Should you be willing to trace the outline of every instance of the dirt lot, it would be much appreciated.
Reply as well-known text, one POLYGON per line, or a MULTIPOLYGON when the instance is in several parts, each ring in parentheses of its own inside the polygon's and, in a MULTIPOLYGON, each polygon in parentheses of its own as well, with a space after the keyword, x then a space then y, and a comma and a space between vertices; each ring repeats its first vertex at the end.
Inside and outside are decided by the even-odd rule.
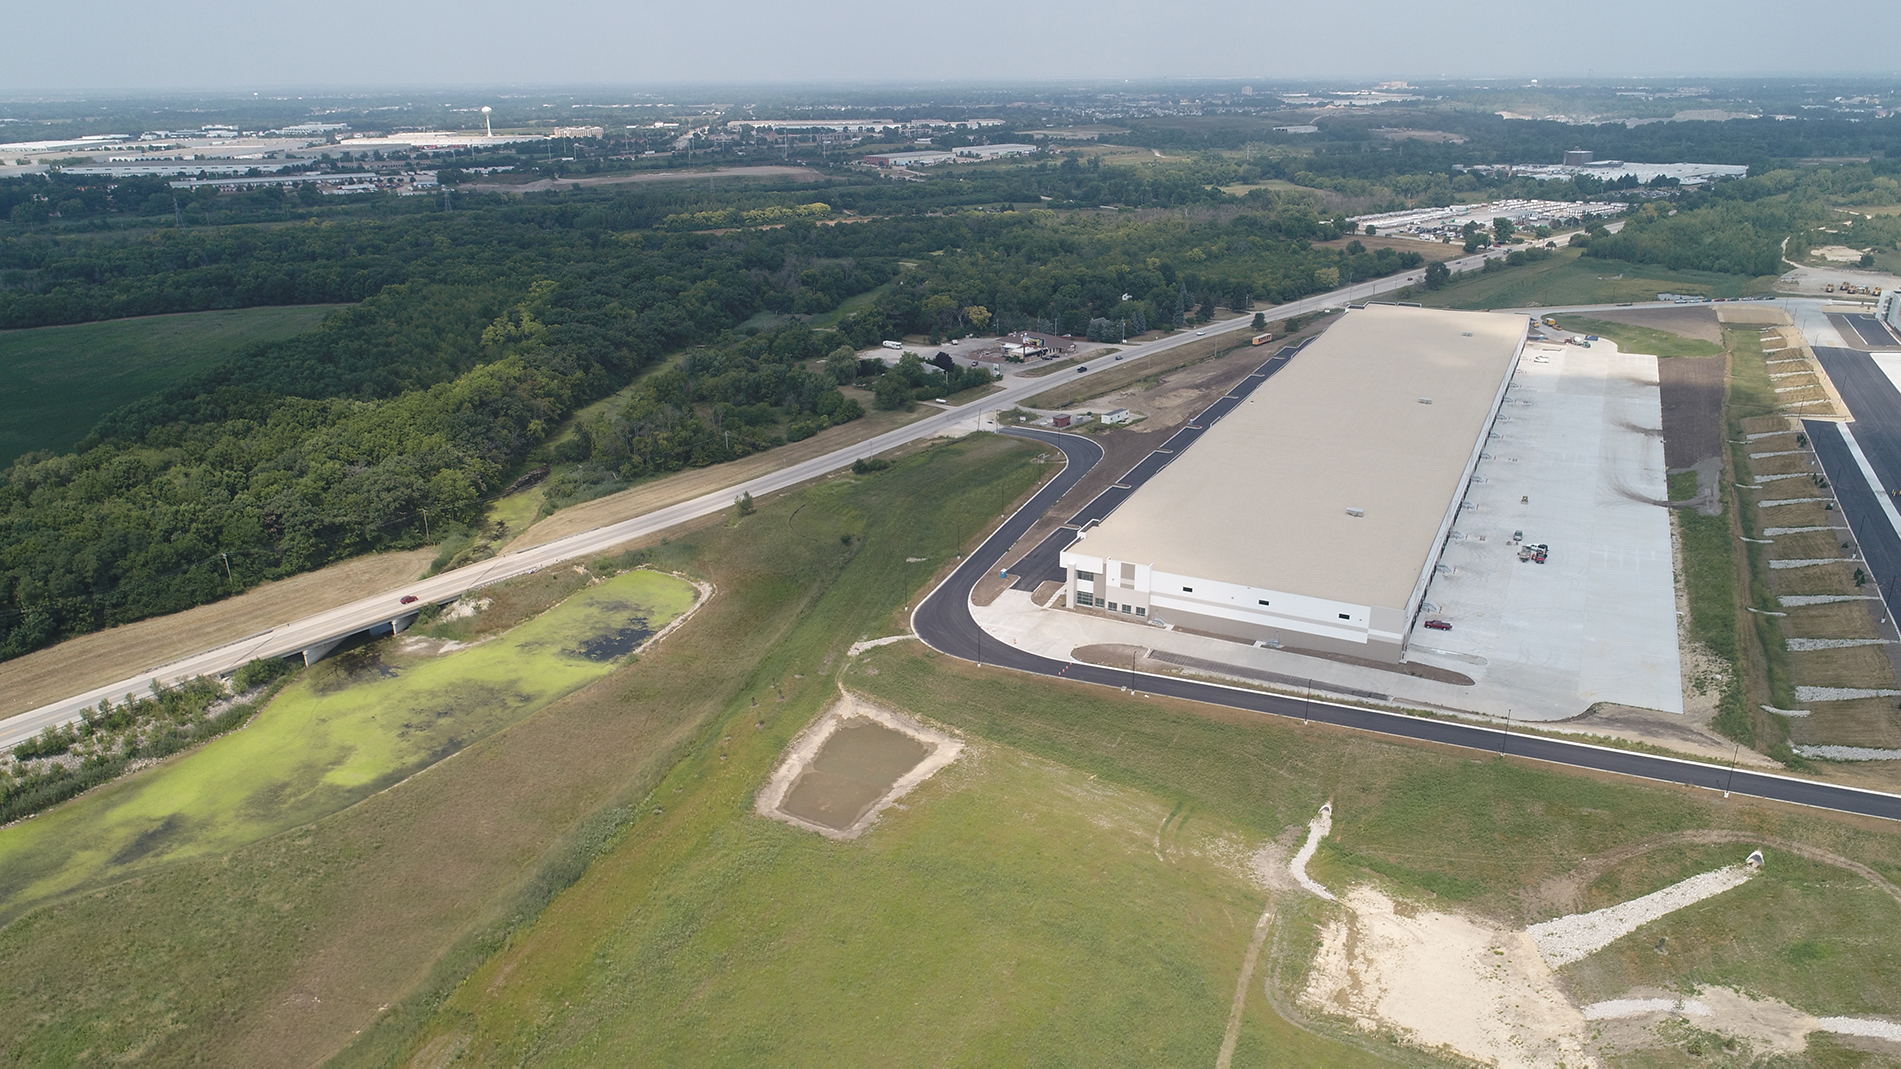
POLYGON ((0 664, 0 716, 12 716, 194 653, 251 635, 304 615, 324 611, 420 576, 438 552, 432 548, 382 554, 342 562, 318 571, 259 586, 239 596, 172 615, 133 623, 77 638, 0 664))
POLYGON ((1671 305, 1652 309, 1640 308, 1588 312, 1590 318, 1665 331, 1689 338, 1722 344, 1723 340, 1715 309, 1709 305, 1680 306, 1671 305))
POLYGON ((1344 251, 1348 244, 1355 240, 1361 241, 1370 252, 1388 246, 1396 252, 1417 252, 1429 262, 1450 260, 1466 255, 1461 245, 1419 240, 1405 237, 1377 235, 1371 238, 1361 237, 1346 237, 1327 242, 1314 242, 1316 248, 1332 248, 1344 251))
POLYGON ((1701 358, 1681 357, 1658 361, 1666 467, 1672 470, 1690 469, 1705 460, 1720 457, 1722 442, 1722 411, 1726 358, 1719 356, 1701 358))
POLYGON ((458 188, 472 192, 540 192, 558 188, 587 187, 694 179, 743 178, 790 179, 797 181, 817 181, 825 176, 810 167, 771 165, 754 167, 733 167, 697 170, 659 171, 559 179, 543 179, 526 183, 487 182, 466 184, 458 188))

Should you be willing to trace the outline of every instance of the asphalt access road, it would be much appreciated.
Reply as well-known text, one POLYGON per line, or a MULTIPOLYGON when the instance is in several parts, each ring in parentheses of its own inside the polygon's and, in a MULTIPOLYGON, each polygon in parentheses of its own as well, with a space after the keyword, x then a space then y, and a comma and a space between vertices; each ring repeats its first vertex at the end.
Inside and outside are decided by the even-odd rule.
POLYGON ((1284 347, 1207 409, 1197 415, 1160 446, 1147 455, 1112 486, 1104 490, 1017 562, 1013 588, 1033 591, 1042 582, 1066 578, 1058 557, 1075 538, 1077 533, 1104 518, 1138 488, 1177 456, 1283 366, 1306 344, 1305 340, 1300 345, 1284 347))
POLYGON ((1832 314, 1827 315, 1844 337, 1849 338, 1851 333, 1872 349, 1883 350, 1893 350, 1901 347, 1901 342, 1878 317, 1868 314, 1832 314))
POLYGON ((1840 347, 1816 346, 1814 350, 1826 373, 1847 406, 1853 421, 1850 427, 1881 483, 1883 492, 1901 489, 1901 393, 1868 353, 1840 347))
POLYGON ((1061 448, 1069 459, 1064 471, 1003 524, 918 606, 912 619, 914 633, 935 650, 981 664, 1263 713, 1581 768, 1741 794, 1843 812, 1901 820, 1901 796, 1673 758, 1667 758, 1485 727, 1375 710, 1042 657, 987 637, 970 614, 969 596, 976 583, 1036 521, 1103 456, 1100 446, 1080 436, 1011 428, 1003 432, 1061 448))
POLYGON ((1871 482, 1857 461, 1843 433, 1844 428, 1856 433, 1857 443, 1867 455, 1867 443, 1861 442, 1858 425, 1806 419, 1802 425, 1821 463, 1835 497, 1861 551, 1866 569, 1873 577, 1887 604, 1892 605, 1901 577, 1901 536, 1880 500, 1889 494, 1888 488, 1871 482))

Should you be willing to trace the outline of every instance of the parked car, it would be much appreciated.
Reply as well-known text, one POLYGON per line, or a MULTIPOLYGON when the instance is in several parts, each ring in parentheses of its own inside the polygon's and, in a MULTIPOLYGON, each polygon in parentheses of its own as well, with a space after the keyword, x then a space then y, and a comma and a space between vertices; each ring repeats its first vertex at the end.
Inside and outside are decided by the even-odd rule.
POLYGON ((1432 619, 1424 622, 1424 626, 1429 629, 1444 631, 1448 631, 1452 630, 1452 625, 1447 621, 1439 619, 1432 619))
POLYGON ((407 605, 415 603, 420 599, 415 595, 404 595, 400 600, 400 604, 407 605))

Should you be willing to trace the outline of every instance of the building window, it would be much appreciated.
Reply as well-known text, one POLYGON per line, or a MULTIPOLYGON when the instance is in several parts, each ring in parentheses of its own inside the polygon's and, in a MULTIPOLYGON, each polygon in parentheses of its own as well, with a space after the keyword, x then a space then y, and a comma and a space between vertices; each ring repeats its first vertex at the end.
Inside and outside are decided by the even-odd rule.
POLYGON ((1139 616, 1146 616, 1146 611, 1144 607, 1136 607, 1135 614, 1139 616))
POLYGON ((1350 620, 1350 614, 1342 613, 1338 614, 1338 618, 1342 620, 1350 620))
POLYGON ((1078 569, 1076 572, 1076 578, 1083 580, 1093 580, 1095 577, 1095 572, 1078 569))
POLYGON ((1184 592, 1192 593, 1194 588, 1188 586, 1184 586, 1180 589, 1184 592))
POLYGON ((1258 604, 1262 606, 1269 606, 1270 602, 1265 599, 1258 600, 1258 604))
POLYGON ((1079 592, 1076 596, 1076 605, 1079 607, 1089 607, 1093 606, 1094 598, 1089 594, 1079 592))

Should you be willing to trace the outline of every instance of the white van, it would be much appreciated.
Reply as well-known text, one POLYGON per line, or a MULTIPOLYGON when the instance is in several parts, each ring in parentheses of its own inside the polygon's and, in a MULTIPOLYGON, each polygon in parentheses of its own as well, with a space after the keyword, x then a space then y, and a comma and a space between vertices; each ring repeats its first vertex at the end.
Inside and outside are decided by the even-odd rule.
POLYGON ((901 351, 903 347, 902 343, 898 341, 892 341, 888 340, 881 343, 882 347, 888 349, 901 351))

